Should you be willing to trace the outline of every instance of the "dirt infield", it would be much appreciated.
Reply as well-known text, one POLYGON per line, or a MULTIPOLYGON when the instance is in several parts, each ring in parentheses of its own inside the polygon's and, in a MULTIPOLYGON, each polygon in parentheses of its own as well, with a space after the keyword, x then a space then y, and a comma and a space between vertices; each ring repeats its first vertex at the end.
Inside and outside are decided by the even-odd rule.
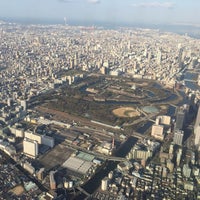
POLYGON ((19 196, 24 193, 24 189, 22 185, 19 185, 15 187, 11 190, 9 191, 11 192, 18 196, 19 196))
POLYGON ((122 107, 118 108, 112 111, 115 116, 120 117, 128 118, 129 117, 135 117, 140 116, 140 114, 135 108, 129 107, 122 107))

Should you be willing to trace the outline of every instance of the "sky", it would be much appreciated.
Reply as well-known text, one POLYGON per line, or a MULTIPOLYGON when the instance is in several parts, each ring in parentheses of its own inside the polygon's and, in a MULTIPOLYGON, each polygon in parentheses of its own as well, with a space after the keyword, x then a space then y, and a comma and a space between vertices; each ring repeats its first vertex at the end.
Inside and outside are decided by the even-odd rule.
POLYGON ((0 19, 6 19, 4 18, 15 19, 23 19, 42 20, 57 20, 64 23, 64 16, 68 23, 74 21, 91 22, 96 23, 94 22, 122 23, 126 23, 163 24, 194 24, 192 25, 200 24, 200 0, 0 0, 0 19))

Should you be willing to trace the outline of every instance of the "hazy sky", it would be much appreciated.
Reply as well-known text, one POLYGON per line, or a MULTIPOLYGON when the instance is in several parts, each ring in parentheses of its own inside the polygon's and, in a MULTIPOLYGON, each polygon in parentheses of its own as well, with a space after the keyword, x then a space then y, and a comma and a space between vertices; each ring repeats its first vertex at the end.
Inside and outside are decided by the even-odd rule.
POLYGON ((169 23, 187 23, 200 24, 200 0, 131 0, 0 0, 0 18, 15 18, 38 19, 44 20, 47 19, 61 20, 62 23, 64 17, 66 17, 69 23, 74 20, 83 21, 88 21, 92 22, 99 21, 116 23, 120 22, 133 23, 146 23, 155 24, 162 23, 160 24, 169 23))

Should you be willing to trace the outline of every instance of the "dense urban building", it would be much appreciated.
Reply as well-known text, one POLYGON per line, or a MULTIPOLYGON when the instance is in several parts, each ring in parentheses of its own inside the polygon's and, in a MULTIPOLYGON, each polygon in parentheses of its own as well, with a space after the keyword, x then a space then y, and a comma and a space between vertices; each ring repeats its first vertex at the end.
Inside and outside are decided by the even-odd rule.
MULTIPOLYGON (((86 198, 107 199, 196 199, 200 196, 199 187, 200 180, 199 174, 200 126, 200 109, 195 117, 195 109, 199 103, 200 95, 199 89, 191 89, 184 78, 187 74, 192 75, 196 74, 200 65, 199 40, 188 36, 165 32, 155 29, 124 28, 108 29, 101 27, 93 27, 58 25, 31 25, 9 24, 2 22, 0 26, 1 41, 0 46, 0 64, 2 68, 0 72, 0 150, 10 163, 1 165, 0 181, 5 179, 6 183, 1 188, 7 192, 11 191, 14 198, 30 199, 37 196, 41 199, 49 199, 82 198, 85 194, 86 198), (14 176, 16 168, 24 175, 19 175, 19 179, 14 176), (20 187, 21 193, 17 194, 14 188, 20 187), (193 120, 196 116, 196 121, 193 128, 193 120), (8 174, 11 169, 11 175, 7 178, 8 174)), ((200 81, 197 77, 190 81, 196 83, 200 81)))

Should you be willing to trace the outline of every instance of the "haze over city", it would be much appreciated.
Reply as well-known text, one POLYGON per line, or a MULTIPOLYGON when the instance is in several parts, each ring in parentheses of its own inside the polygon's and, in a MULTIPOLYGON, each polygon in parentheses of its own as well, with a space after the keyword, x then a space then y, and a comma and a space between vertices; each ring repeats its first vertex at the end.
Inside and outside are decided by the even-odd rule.
POLYGON ((196 0, 93 0, 0 0, 0 200, 114 200, 200 200, 200 16, 199 12, 200 2, 196 0))
POLYGON ((57 20, 63 23, 63 19, 65 16, 69 23, 73 21, 88 22, 94 23, 99 22, 107 22, 115 24, 124 23, 131 24, 135 23, 150 24, 189 24, 196 25, 200 24, 200 14, 199 9, 200 5, 200 1, 194 0, 132 0, 41 0, 43 1, 37 0, 0 0, 0 18, 7 19, 13 19, 29 20, 36 20, 41 22, 45 20, 57 20))

